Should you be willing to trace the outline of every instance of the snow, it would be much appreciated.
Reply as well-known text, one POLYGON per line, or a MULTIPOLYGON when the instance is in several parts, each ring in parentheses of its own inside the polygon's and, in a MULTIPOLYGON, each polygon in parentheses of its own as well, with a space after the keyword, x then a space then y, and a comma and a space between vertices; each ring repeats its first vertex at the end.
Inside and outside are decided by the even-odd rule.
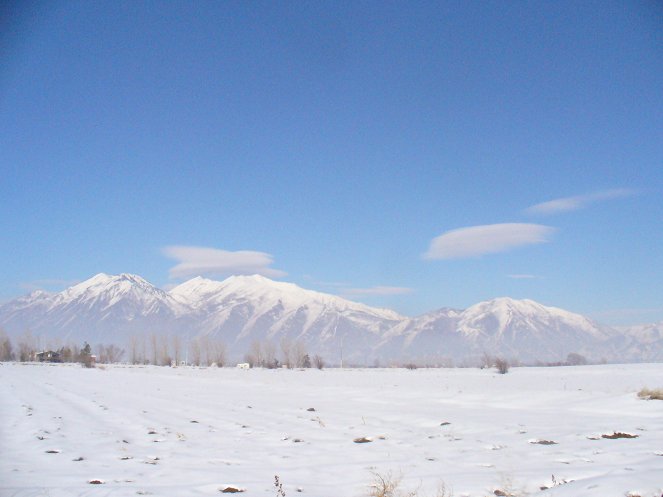
POLYGON ((301 494, 319 497, 366 496, 373 472, 403 476, 403 490, 418 490, 420 495, 433 495, 441 482, 457 496, 486 497, 498 489, 520 496, 597 497, 633 495, 659 497, 663 491, 663 401, 644 401, 635 395, 642 387, 661 388, 663 364, 644 364, 551 368, 513 368, 506 376, 479 369, 249 370, 112 366, 104 369, 83 369, 77 365, 0 364, 0 446, 0 496, 34 496, 219 495, 219 489, 229 486, 246 489, 245 496, 275 495, 274 476, 278 475, 287 495, 301 494), (617 432, 633 434, 638 438, 606 439, 600 436, 617 432), (543 492, 539 488, 553 485, 553 477, 559 485, 543 492))

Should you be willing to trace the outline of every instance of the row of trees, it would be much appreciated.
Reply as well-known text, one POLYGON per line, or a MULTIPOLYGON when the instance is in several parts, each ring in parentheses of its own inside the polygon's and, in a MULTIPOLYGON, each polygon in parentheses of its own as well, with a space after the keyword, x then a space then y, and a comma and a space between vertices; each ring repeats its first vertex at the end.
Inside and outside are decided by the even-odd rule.
POLYGON ((300 340, 292 341, 287 338, 282 338, 278 346, 273 342, 268 340, 263 342, 257 341, 252 342, 248 352, 245 356, 245 361, 252 367, 257 367, 276 368, 280 367, 297 368, 308 368, 315 367, 319 369, 323 368, 325 364, 323 358, 318 355, 311 357, 308 353, 305 344, 300 340))
MULTIPOLYGON (((126 351, 113 344, 101 344, 91 347, 86 343, 81 347, 74 344, 61 345, 49 343, 44 347, 40 346, 37 339, 28 331, 19 336, 15 346, 5 332, 0 329, 0 361, 36 361, 38 352, 45 350, 57 352, 61 362, 81 362, 114 363, 125 361, 131 364, 147 364, 167 366, 185 364, 196 366, 224 366, 227 362, 227 353, 225 343, 219 339, 208 337, 199 337, 184 341, 179 335, 167 336, 154 333, 145 335, 131 337, 126 351)), ((310 356, 303 341, 284 338, 277 344, 272 341, 254 341, 250 346, 244 360, 253 367, 275 368, 284 366, 290 368, 323 368, 325 363, 322 357, 318 355, 310 356)))
POLYGON ((227 356, 225 343, 219 339, 208 337, 200 337, 184 341, 177 335, 170 337, 153 333, 147 336, 132 336, 130 340, 127 359, 132 364, 151 364, 168 366, 174 364, 178 365, 184 363, 196 366, 207 366, 216 365, 220 367, 226 364, 227 356))

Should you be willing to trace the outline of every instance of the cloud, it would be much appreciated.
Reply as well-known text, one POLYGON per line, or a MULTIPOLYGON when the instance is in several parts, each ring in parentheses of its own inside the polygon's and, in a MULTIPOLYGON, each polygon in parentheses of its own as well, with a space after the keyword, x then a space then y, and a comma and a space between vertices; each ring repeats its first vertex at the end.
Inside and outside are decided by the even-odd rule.
POLYGON ((169 258, 177 260, 178 264, 169 270, 169 278, 182 278, 205 275, 259 274, 268 277, 280 277, 288 274, 283 271, 269 267, 274 261, 270 254, 254 251, 229 251, 206 247, 184 246, 169 246, 162 249, 163 254, 169 258))
POLYGON ((513 279, 534 279, 538 278, 538 276, 530 274, 510 274, 506 277, 513 279))
POLYGON ((547 242, 556 229, 544 225, 521 223, 502 223, 504 224, 481 225, 451 230, 433 239, 427 252, 422 257, 428 260, 466 258, 508 251, 523 246, 547 242))
POLYGON ((368 288, 348 288, 343 290, 343 294, 349 296, 355 296, 378 295, 383 296, 408 294, 414 291, 412 288, 404 287, 380 286, 375 286, 368 288))
POLYGON ((592 204, 603 201, 608 200, 633 196, 637 193, 635 190, 627 189, 611 189, 587 194, 556 199, 534 205, 527 208, 524 212, 530 215, 549 215, 578 210, 587 207, 592 204))

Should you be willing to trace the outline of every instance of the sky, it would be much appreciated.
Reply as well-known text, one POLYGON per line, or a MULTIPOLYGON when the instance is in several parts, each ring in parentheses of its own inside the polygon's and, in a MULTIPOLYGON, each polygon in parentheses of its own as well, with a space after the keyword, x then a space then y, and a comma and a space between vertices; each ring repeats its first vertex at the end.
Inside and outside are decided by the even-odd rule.
POLYGON ((198 274, 220 280, 232 274, 259 274, 415 316, 442 307, 465 308, 480 301, 503 296, 529 299, 584 314, 609 325, 663 321, 663 8, 659 2, 577 2, 409 2, 133 1, 3 2, 0 13, 0 302, 37 290, 57 291, 99 273, 136 273, 165 290, 198 274))

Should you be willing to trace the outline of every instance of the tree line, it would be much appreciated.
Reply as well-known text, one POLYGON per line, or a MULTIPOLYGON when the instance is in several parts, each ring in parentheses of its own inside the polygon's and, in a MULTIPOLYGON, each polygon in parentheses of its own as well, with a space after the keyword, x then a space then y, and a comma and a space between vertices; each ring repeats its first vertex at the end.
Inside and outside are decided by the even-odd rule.
MULTIPOLYGON (((27 331, 18 336, 15 345, 6 333, 0 329, 0 361, 14 361, 25 362, 36 361, 40 352, 47 351, 56 353, 57 362, 78 362, 88 365, 92 363, 107 364, 125 362, 130 364, 170 366, 176 365, 209 366, 215 365, 221 367, 227 364, 227 352, 225 343, 220 339, 204 336, 184 340, 178 335, 168 336, 155 333, 131 336, 126 350, 113 344, 98 344, 93 347, 86 342, 82 345, 71 344, 61 345, 57 340, 44 347, 40 346, 39 340, 27 331)), ((304 343, 300 340, 293 341, 284 337, 278 344, 269 340, 252 342, 243 360, 252 367, 275 368, 279 367, 298 368, 324 368, 325 360, 319 355, 310 356, 304 343)))

